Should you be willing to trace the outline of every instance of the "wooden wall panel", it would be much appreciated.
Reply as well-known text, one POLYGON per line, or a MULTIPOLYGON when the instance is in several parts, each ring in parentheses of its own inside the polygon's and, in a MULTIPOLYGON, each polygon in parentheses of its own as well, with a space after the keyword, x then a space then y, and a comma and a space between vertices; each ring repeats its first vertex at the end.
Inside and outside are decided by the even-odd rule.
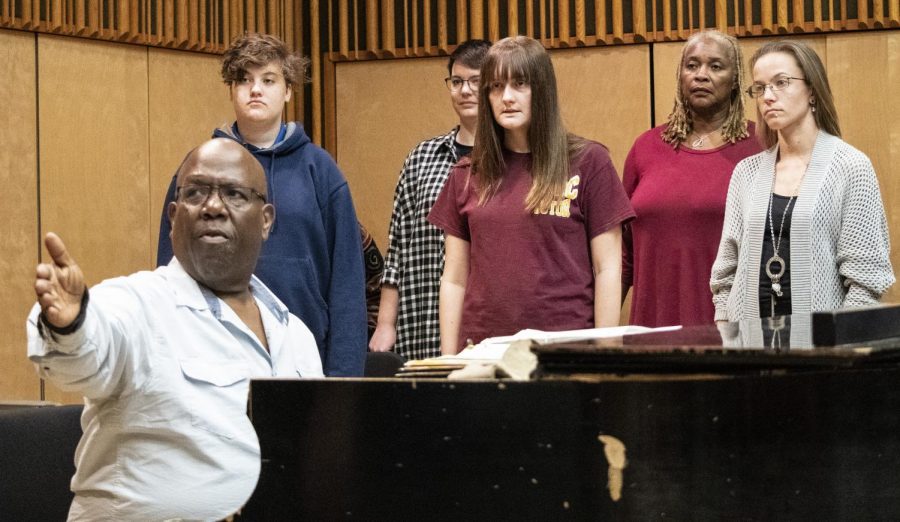
POLYGON ((0 98, 6 101, 3 111, 3 123, 0 127, 0 183, 5 193, 4 201, 0 208, 0 278, 4 288, 0 295, 0 366, 0 399, 39 400, 39 380, 31 364, 26 357, 25 319, 35 300, 33 288, 34 270, 38 260, 37 227, 38 229, 36 153, 35 39, 37 35, 13 31, 0 30, 0 74, 4 79, 0 84, 0 98))
MULTIPOLYGON (((149 216, 147 48, 52 36, 40 35, 38 40, 39 76, 40 193, 42 232, 53 231, 59 233, 82 268, 90 285, 109 278, 153 267, 147 247, 150 235, 149 216)), ((46 395, 49 400, 81 401, 79 396, 62 394, 49 384, 46 395)))
POLYGON ((569 131, 587 138, 601 142, 609 148, 616 168, 621 178, 624 160, 635 138, 650 126, 650 55, 648 46, 625 46, 612 48, 594 48, 574 50, 554 51, 551 55, 556 73, 563 118, 569 131), (628 75, 619 72, 628 70, 628 75))
POLYGON ((400 60, 336 63, 336 134, 338 163, 348 180, 357 212, 362 223, 369 229, 380 249, 385 253, 394 189, 404 160, 410 149, 423 140, 449 131, 458 121, 450 103, 449 92, 442 81, 447 75, 447 58, 401 59, 400 60))
POLYGON ((222 82, 219 72, 221 62, 220 57, 194 53, 189 53, 150 48, 149 53, 149 174, 149 239, 148 248, 154 262, 159 231, 158 226, 165 194, 172 176, 189 150, 211 137, 212 129, 232 123, 234 117, 227 86, 222 82))
MULTIPOLYGON (((892 261, 896 275, 900 273, 900 175, 900 121, 897 117, 900 112, 900 97, 897 92, 900 81, 900 32, 892 32, 837 34, 828 35, 826 65, 844 139, 869 156, 878 175, 891 233, 892 261)), ((888 302, 900 302, 900 284, 895 284, 883 300, 888 302)))

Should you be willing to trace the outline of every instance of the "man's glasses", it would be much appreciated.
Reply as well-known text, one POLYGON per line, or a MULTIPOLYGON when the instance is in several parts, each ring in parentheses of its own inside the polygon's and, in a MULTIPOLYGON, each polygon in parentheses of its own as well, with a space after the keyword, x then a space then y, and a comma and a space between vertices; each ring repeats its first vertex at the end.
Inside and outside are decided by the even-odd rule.
POLYGON ((466 79, 456 76, 452 76, 444 79, 447 88, 452 92, 457 92, 461 90, 464 84, 468 84, 470 90, 477 93, 480 83, 480 76, 474 76, 466 79))
POLYGON ((252 201, 253 196, 257 197, 265 203, 266 199, 265 195, 249 187, 245 187, 226 185, 221 186, 217 185, 191 184, 187 184, 176 188, 176 200, 180 201, 190 206, 201 206, 207 201, 212 193, 216 192, 223 203, 230 208, 236 210, 240 210, 249 207, 252 201))
POLYGON ((781 91, 787 88, 791 84, 791 80, 796 80, 805 81, 805 79, 801 78, 785 76, 780 76, 773 80, 772 83, 768 84, 755 83, 748 88, 746 92, 752 99, 764 95, 766 89, 769 88, 774 92, 781 91))

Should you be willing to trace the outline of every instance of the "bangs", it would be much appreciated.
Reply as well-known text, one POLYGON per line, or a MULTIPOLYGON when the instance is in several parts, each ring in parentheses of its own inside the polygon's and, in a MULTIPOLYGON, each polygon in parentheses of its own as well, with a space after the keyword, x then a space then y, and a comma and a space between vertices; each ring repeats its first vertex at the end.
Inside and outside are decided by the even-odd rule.
POLYGON ((488 74, 487 83, 497 80, 504 81, 509 79, 520 80, 530 84, 533 79, 530 74, 532 67, 527 51, 522 46, 518 45, 513 42, 509 42, 510 44, 491 50, 485 65, 485 70, 488 74))

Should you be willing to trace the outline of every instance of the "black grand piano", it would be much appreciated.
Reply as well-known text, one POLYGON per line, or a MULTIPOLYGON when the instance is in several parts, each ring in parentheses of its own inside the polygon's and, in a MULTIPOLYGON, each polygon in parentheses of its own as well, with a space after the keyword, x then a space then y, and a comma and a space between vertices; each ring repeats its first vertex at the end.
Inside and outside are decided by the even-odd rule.
POLYGON ((810 319, 791 317, 580 342, 532 347, 539 358, 533 381, 452 381, 435 379, 259 380, 251 384, 251 417, 259 435, 263 462, 259 484, 242 515, 254 520, 900 520, 900 339, 885 339, 832 346, 813 346, 810 319))

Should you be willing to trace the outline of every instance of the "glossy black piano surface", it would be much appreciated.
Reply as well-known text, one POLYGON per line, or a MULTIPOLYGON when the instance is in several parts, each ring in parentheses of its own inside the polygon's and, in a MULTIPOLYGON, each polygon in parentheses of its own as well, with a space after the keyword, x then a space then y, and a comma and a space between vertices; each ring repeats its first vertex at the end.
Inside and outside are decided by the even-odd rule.
POLYGON ((618 351, 663 353, 662 345, 702 358, 704 347, 721 356, 733 350, 781 355, 825 350, 826 360, 854 360, 855 364, 760 366, 754 371, 651 372, 649 374, 581 373, 576 380, 448 382, 437 380, 258 381, 251 383, 251 418, 259 433, 263 462, 260 483, 243 513, 248 520, 900 520, 900 369, 883 358, 877 365, 857 364, 876 353, 894 352, 887 344, 842 359, 828 356, 828 349, 728 346, 714 326, 692 338, 688 329, 674 335, 683 337, 668 346, 660 338, 622 339, 618 351), (627 459, 624 470, 604 446, 621 441, 627 459))

